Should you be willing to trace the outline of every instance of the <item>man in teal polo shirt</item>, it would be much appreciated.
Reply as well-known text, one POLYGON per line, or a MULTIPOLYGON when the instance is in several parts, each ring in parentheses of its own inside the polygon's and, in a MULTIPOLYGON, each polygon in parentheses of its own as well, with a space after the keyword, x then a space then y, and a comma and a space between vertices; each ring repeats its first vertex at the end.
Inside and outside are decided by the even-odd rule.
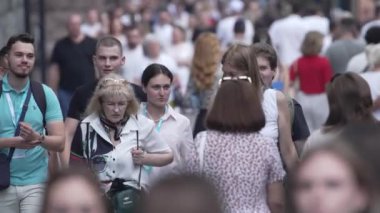
POLYGON ((3 77, 2 93, 0 100, 0 152, 8 153, 11 146, 16 148, 10 164, 11 186, 4 190, 0 191, 0 212, 5 213, 12 213, 16 212, 25 213, 35 213, 40 212, 44 190, 44 184, 47 178, 48 172, 48 151, 62 151, 64 144, 64 128, 63 119, 59 103, 57 97, 51 89, 45 85, 42 86, 46 97, 46 111, 45 116, 46 124, 45 128, 50 135, 44 136, 43 116, 33 96, 31 96, 26 114, 23 122, 17 123, 30 85, 30 80, 29 75, 34 67, 35 59, 34 39, 30 35, 24 34, 20 34, 11 37, 7 43, 7 53, 5 57, 8 64, 8 73, 3 77), (14 136, 17 125, 20 125, 20 136, 14 136))

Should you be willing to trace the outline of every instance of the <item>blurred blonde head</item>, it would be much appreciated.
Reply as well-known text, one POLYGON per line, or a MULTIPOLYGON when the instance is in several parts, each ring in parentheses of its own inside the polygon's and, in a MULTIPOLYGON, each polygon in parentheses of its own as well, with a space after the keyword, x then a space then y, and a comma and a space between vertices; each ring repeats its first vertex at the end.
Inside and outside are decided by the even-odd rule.
POLYGON ((129 115, 133 115, 137 113, 139 107, 138 102, 134 94, 134 92, 128 81, 124 79, 119 75, 112 73, 105 76, 101 79, 99 81, 95 91, 87 107, 86 111, 86 115, 91 115, 89 114, 95 113, 99 115, 103 115, 102 103, 105 97, 116 96, 125 96, 127 100, 127 108, 125 113, 124 118, 128 117, 129 115))
POLYGON ((220 64, 220 46, 219 41, 215 34, 207 32, 208 33, 202 33, 197 39, 195 43, 195 49, 192 64, 191 70, 191 74, 195 82, 197 88, 201 90, 209 88, 213 85, 216 77, 215 74, 217 71, 220 64))
POLYGON ((313 56, 317 55, 321 52, 323 44, 323 34, 319 33, 321 32, 313 31, 311 31, 306 34, 302 44, 301 47, 301 51, 304 56, 313 56))
POLYGON ((367 55, 369 66, 370 64, 370 69, 375 69, 376 67, 380 67, 380 44, 376 44, 374 45, 372 44, 367 46, 365 51, 367 55))

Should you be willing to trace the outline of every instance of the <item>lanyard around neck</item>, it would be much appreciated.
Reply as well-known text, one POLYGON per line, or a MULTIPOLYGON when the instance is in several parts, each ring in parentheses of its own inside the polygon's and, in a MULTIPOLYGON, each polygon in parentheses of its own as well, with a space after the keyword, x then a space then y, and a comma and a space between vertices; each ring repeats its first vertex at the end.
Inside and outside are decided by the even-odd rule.
POLYGON ((5 93, 7 101, 11 115, 12 121, 15 126, 17 125, 16 121, 17 121, 16 117, 15 110, 14 106, 9 93, 5 93))
MULTIPOLYGON (((162 125, 164 119, 163 118, 167 111, 167 106, 165 106, 165 111, 164 113, 160 118, 156 125, 156 129, 159 133, 160 132, 162 125)), ((147 103, 144 108, 144 114, 146 117, 150 117, 153 121, 153 119, 148 112, 147 107, 147 103)))

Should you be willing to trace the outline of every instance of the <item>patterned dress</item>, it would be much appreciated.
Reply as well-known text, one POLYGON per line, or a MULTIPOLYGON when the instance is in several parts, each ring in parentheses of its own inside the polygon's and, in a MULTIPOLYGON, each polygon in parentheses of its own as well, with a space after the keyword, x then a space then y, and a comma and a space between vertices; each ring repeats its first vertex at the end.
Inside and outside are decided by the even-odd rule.
POLYGON ((266 201, 267 197, 267 193, 266 188, 268 184, 283 180, 285 174, 276 143, 271 139, 263 136, 257 133, 223 133, 215 131, 200 132, 191 146, 191 150, 187 159, 188 168, 190 172, 203 175, 213 183, 218 191, 222 202, 223 212, 230 213, 271 213, 266 201), (200 161, 200 155, 202 151, 200 149, 202 142, 206 142, 203 150, 202 167, 200 161))

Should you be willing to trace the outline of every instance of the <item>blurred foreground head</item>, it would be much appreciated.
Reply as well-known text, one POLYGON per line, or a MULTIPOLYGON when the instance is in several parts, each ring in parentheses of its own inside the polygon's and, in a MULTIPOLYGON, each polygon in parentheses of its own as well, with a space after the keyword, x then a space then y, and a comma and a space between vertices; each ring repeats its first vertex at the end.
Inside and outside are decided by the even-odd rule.
POLYGON ((365 212, 369 213, 376 212, 374 209, 377 201, 377 191, 375 188, 375 183, 374 170, 360 156, 360 155, 344 142, 335 141, 312 150, 305 155, 298 167, 294 172, 291 184, 292 197, 295 205, 295 212, 300 213, 320 212, 329 213, 339 212, 343 213, 356 212, 365 212))
POLYGON ((150 193, 143 199, 139 213, 221 213, 220 207, 216 192, 210 183, 199 177, 190 175, 182 175, 180 176, 175 176, 164 179, 153 186, 150 193))
POLYGON ((77 168, 75 169, 70 169, 61 171, 51 177, 47 183, 42 213, 72 213, 76 212, 97 213, 107 213, 107 203, 103 196, 98 179, 88 170, 84 168, 77 168))

